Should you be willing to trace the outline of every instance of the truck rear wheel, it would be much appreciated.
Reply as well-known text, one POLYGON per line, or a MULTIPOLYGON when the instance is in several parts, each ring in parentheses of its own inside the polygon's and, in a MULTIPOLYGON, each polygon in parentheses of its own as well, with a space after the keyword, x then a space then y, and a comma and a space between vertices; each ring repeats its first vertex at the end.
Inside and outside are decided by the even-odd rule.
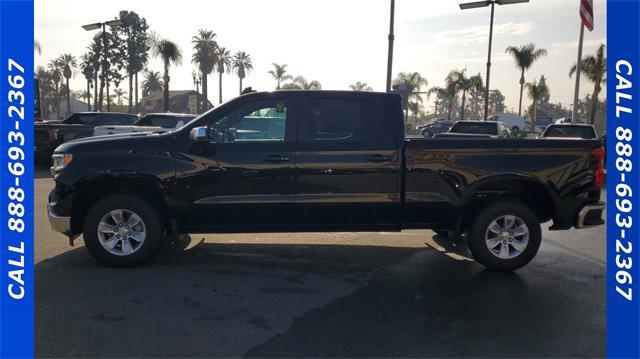
POLYGON ((506 201, 491 205, 480 212, 471 226, 469 240, 469 247, 474 257, 479 263, 492 270, 503 271, 511 271, 521 268, 530 262, 538 252, 541 241, 541 230, 539 221, 534 212, 519 202, 506 201))
POLYGON ((164 232, 164 227, 159 215, 148 203, 134 196, 122 195, 114 195, 101 200, 90 209, 85 218, 83 229, 83 235, 86 248, 97 260, 108 266, 117 267, 130 267, 143 264, 157 254, 161 244, 164 232))

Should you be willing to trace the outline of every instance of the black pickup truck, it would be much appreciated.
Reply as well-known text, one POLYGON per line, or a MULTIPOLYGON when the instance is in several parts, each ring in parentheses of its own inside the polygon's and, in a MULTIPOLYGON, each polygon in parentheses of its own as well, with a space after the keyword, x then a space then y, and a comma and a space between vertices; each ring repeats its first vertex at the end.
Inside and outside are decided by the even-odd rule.
POLYGON ((152 258, 166 238, 185 233, 303 231, 398 231, 404 229, 432 229, 451 238, 466 239, 477 262, 496 270, 514 270, 527 264, 536 255, 541 241, 541 223, 553 220, 553 231, 603 225, 600 191, 603 179, 601 142, 588 140, 485 138, 405 139, 401 98, 393 94, 320 91, 279 91, 243 95, 196 118, 178 130, 164 134, 147 133, 83 139, 62 144, 54 152, 55 189, 49 195, 48 211, 52 227, 72 239, 83 233, 85 245, 94 257, 109 266, 133 266, 152 258))
POLYGON ((57 146, 67 141, 92 136, 94 127, 106 125, 131 125, 138 119, 137 115, 122 113, 100 112, 82 112, 75 113, 61 121, 52 121, 36 122, 34 125, 34 134, 35 156, 37 160, 49 159, 57 146))

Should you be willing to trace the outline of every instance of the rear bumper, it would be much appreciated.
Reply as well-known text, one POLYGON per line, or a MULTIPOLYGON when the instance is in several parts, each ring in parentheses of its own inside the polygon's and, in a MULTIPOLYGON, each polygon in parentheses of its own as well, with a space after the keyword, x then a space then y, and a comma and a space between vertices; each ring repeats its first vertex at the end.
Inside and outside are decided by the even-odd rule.
POLYGON ((600 202, 596 204, 591 204, 583 206, 578 213, 575 223, 575 228, 580 229, 584 228, 588 228, 598 226, 604 224, 602 217, 603 212, 606 207, 605 203, 600 202))

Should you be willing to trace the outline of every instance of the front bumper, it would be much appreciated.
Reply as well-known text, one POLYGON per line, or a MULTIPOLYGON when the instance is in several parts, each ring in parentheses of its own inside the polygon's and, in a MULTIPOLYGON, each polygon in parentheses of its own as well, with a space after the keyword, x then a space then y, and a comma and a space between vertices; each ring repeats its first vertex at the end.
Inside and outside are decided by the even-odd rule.
POLYGON ((606 206, 605 203, 600 202, 595 204, 586 205, 582 207, 578 213, 575 224, 575 228, 580 229, 584 228, 588 228, 598 226, 604 224, 602 217, 603 212, 606 206))
POLYGON ((57 203, 52 201, 50 195, 47 207, 49 221, 52 229, 69 237, 72 237, 71 224, 71 217, 63 216, 59 216, 55 214, 54 209, 57 203))

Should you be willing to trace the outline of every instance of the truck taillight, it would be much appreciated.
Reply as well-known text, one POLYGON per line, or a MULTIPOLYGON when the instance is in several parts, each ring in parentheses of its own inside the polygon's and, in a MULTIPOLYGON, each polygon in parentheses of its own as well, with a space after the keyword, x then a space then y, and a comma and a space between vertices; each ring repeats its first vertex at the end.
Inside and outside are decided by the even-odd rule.
POLYGON ((603 186, 605 181, 604 164, 605 152, 604 148, 597 148, 592 151, 592 157, 596 163, 596 167, 594 173, 594 178, 593 185, 599 188, 603 186))

